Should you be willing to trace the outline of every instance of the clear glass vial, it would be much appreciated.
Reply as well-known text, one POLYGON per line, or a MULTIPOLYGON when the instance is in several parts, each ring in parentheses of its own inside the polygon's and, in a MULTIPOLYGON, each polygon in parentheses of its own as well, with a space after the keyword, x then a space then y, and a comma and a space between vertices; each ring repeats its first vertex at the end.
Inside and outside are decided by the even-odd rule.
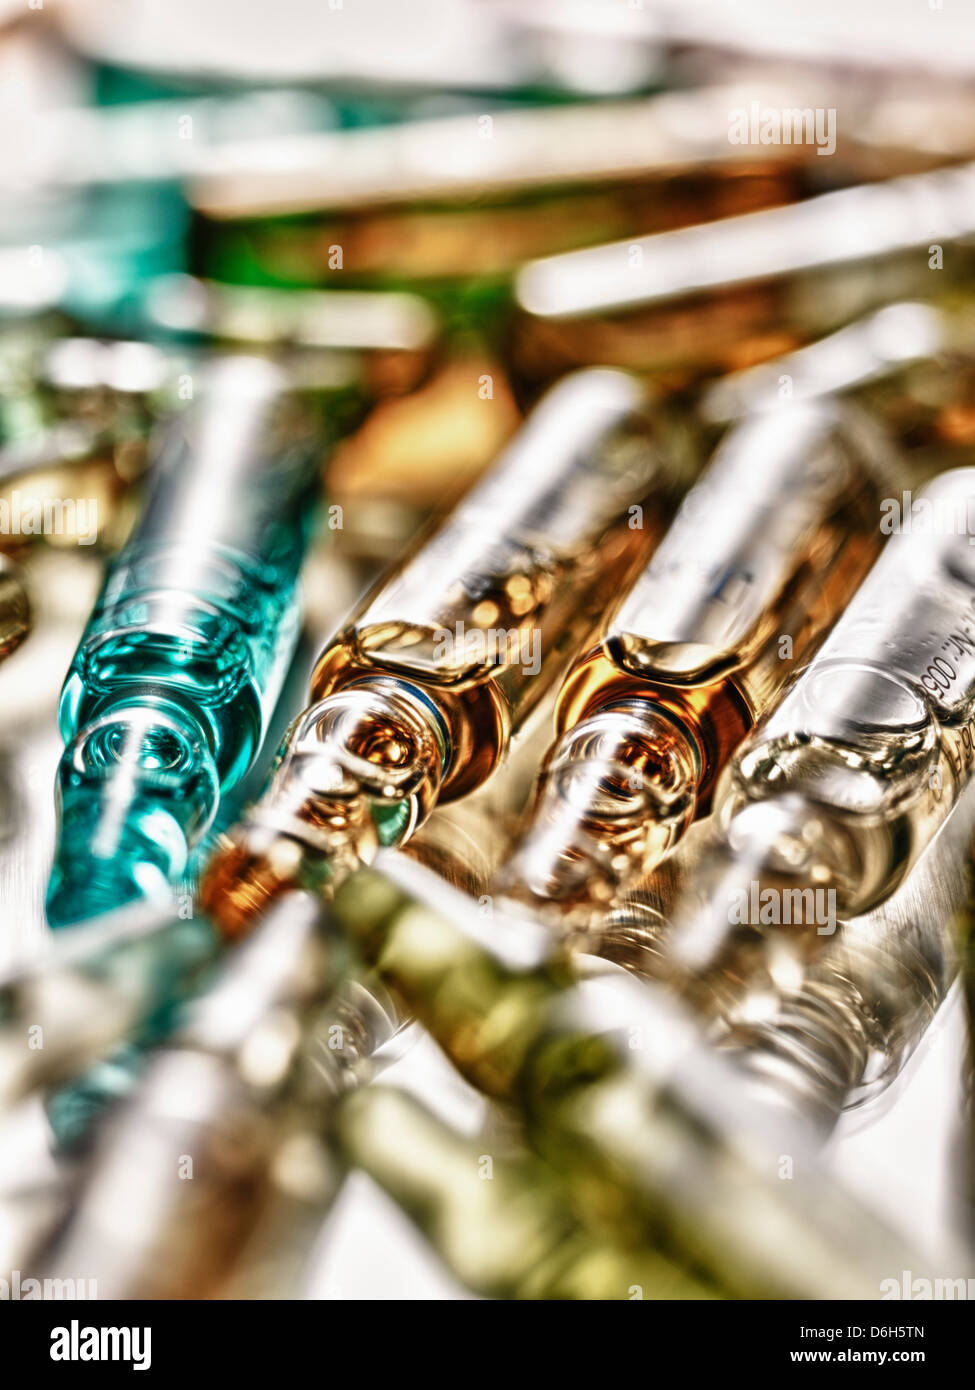
POLYGON ((975 469, 959 469, 941 475, 916 498, 897 499, 896 532, 817 656, 732 759, 715 799, 720 836, 699 869, 700 887, 679 910, 663 956, 663 972, 703 1006, 727 1012, 764 969, 774 982, 795 972, 797 960, 818 952, 844 919, 870 911, 896 891, 951 812, 975 768, 975 469))

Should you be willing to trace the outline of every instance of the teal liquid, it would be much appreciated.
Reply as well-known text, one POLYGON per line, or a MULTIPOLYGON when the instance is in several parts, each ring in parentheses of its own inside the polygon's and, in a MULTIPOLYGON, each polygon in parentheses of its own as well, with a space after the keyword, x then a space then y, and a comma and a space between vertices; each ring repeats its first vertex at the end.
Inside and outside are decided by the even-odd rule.
POLYGON ((185 446, 187 429, 177 429, 169 467, 162 470, 142 522, 111 571, 71 666, 61 697, 59 720, 66 747, 57 774, 59 836, 46 902, 51 926, 67 925, 138 899, 164 893, 185 872, 190 852, 211 825, 222 795, 239 782, 256 755, 298 633, 297 580, 314 501, 309 492, 317 477, 318 449, 297 450, 292 430, 285 435, 288 447, 264 464, 244 418, 215 430, 220 421, 204 409, 199 439, 214 452, 213 461, 185 446))
POLYGON ((189 850, 207 830, 223 792, 239 782, 260 746, 269 694, 277 692, 276 666, 289 654, 297 632, 296 565, 271 590, 244 566, 222 565, 230 593, 220 594, 209 584, 209 599, 152 584, 156 574, 178 560, 178 551, 154 557, 137 557, 114 572, 75 657, 62 694, 59 721, 66 748, 58 773, 60 839, 47 901, 50 924, 59 926, 164 890, 185 870, 189 850))
MULTIPOLYGON (((145 982, 149 1001, 138 1029, 122 1044, 78 1076, 49 1092, 44 1103, 56 1151, 75 1155, 86 1150, 95 1126, 110 1109, 134 1093, 152 1051, 174 1031, 185 1005, 207 988, 221 962, 225 944, 205 917, 192 915, 174 921, 141 942, 110 952, 100 973, 120 972, 131 981, 133 975, 145 982)), ((238 784, 221 797, 215 820, 202 840, 193 847, 186 870, 174 886, 184 906, 193 903, 198 875, 215 846, 217 833, 235 823, 264 782, 275 748, 290 721, 289 711, 301 703, 307 684, 307 669, 318 647, 299 642, 256 760, 238 784)))

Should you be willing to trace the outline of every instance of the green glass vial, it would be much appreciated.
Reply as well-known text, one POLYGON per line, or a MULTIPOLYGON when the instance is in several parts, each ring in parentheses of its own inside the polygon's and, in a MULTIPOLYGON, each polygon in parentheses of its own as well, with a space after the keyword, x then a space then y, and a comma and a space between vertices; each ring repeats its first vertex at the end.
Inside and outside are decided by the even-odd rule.
POLYGON ((189 850, 209 828, 222 793, 238 782, 256 754, 297 635, 296 580, 306 542, 323 444, 309 404, 288 391, 285 373, 263 359, 228 355, 207 367, 200 400, 172 421, 161 437, 155 472, 141 520, 111 570, 66 678, 60 705, 60 729, 66 745, 58 773, 59 836, 47 900, 48 920, 58 927, 158 892, 182 872, 189 850))

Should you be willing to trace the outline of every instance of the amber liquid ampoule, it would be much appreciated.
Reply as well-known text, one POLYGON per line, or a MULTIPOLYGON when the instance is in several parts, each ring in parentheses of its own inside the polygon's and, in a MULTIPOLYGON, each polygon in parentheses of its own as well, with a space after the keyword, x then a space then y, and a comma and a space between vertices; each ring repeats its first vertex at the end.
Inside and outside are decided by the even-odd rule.
POLYGON ((598 369, 569 377, 545 398, 497 464, 429 537, 369 593, 318 660, 311 683, 311 704, 293 725, 268 790, 211 865, 203 888, 206 907, 231 932, 243 929, 260 905, 293 881, 325 891, 380 845, 401 845, 436 805, 475 790, 493 773, 513 736, 589 635, 611 596, 644 562, 659 532, 675 470, 676 441, 663 438, 666 426, 649 423, 644 392, 631 376, 598 369))
POLYGON ((715 797, 716 833, 697 866, 694 883, 678 902, 656 969, 663 979, 703 1011, 733 1022, 757 992, 778 993, 816 958, 840 925, 891 899, 950 815, 975 770, 975 553, 971 544, 975 514, 975 469, 957 469, 941 475, 919 495, 829 637, 790 688, 730 761, 715 797))
POLYGON ((880 547, 879 506, 885 491, 885 443, 866 420, 829 399, 818 403, 790 403, 742 424, 728 435, 704 475, 685 500, 669 532, 608 623, 602 640, 575 663, 563 684, 556 707, 557 740, 549 751, 519 849, 500 881, 503 891, 565 927, 594 926, 611 899, 649 873, 709 804, 714 778, 853 593, 880 547))

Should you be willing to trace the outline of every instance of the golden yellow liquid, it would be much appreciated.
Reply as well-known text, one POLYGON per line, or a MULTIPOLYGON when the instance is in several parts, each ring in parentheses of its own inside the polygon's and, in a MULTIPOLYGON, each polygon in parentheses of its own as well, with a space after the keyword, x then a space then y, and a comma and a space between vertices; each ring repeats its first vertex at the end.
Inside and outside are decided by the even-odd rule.
MULTIPOLYGON (((448 759, 440 786, 421 780, 404 807, 403 838, 425 821, 436 802, 451 802, 483 785, 496 769, 512 739, 597 624, 611 596, 632 579, 658 537, 663 522, 649 516, 643 530, 632 530, 623 522, 609 530, 594 548, 576 561, 539 566, 530 574, 515 571, 501 586, 481 588, 473 606, 469 594, 454 595, 457 609, 487 628, 538 636, 541 670, 532 674, 524 664, 480 665, 437 676, 430 659, 434 631, 405 624, 357 625, 355 619, 321 655, 311 680, 311 704, 379 678, 393 678, 423 691, 439 712, 447 729, 448 759)), ((267 905, 297 881, 314 892, 331 891, 331 884, 376 850, 379 837, 367 797, 356 786, 310 796, 305 785, 288 778, 287 755, 267 797, 267 816, 260 805, 211 858, 201 888, 203 906, 229 937, 247 932, 267 905), (305 852, 312 842, 319 853, 305 852)), ((347 751, 376 767, 377 779, 416 759, 416 747, 402 727, 373 715, 354 731, 347 751)), ((368 597, 359 610, 368 614, 368 597)))
POLYGON ((678 472, 666 419, 650 418, 644 391, 623 374, 596 371, 563 381, 539 407, 495 468, 374 587, 320 657, 311 679, 309 707, 294 725, 271 786, 209 873, 205 892, 212 911, 227 899, 229 932, 244 929, 256 896, 264 902, 290 880, 329 893, 357 859, 368 861, 378 844, 401 845, 423 824, 436 802, 451 802, 481 787, 498 766, 511 741, 596 628, 613 595, 632 580, 661 534, 678 472))
POLYGON ((525 637, 521 650, 527 659, 531 642, 537 642, 541 670, 532 673, 527 660, 439 670, 429 654, 436 630, 407 624, 370 624, 365 602, 366 623, 352 622, 319 659, 310 684, 313 702, 374 674, 405 679, 425 692, 441 713, 448 730, 450 754, 438 800, 446 802, 469 793, 487 780, 502 758, 513 734, 520 728, 599 619, 609 597, 634 575, 659 535, 659 522, 652 518, 643 530, 631 530, 624 523, 612 529, 594 548, 572 562, 546 562, 531 572, 520 569, 477 592, 451 594, 444 605, 443 627, 450 628, 456 620, 452 614, 464 615, 474 630, 498 629, 525 637))
POLYGON ((637 697, 655 705, 687 728, 704 755, 697 796, 700 815, 708 809, 715 780, 729 758, 791 676, 805 663, 834 617, 852 597, 877 554, 880 538, 876 528, 869 530, 870 510, 864 493, 854 498, 852 510, 830 519, 813 538, 808 553, 777 601, 732 660, 733 668, 722 679, 703 685, 681 685, 672 680, 655 680, 633 670, 632 650, 641 640, 613 631, 574 665, 560 691, 555 714, 557 734, 564 733, 598 709, 637 697), (780 656, 783 638, 789 639, 791 655, 780 656))
MULTIPOLYGON (((682 545, 693 545, 696 532, 674 531, 681 544, 663 560, 665 577, 655 582, 653 566, 623 603, 606 636, 571 667, 558 696, 555 718, 557 736, 544 763, 528 820, 514 859, 501 875, 501 892, 539 912, 564 932, 596 926, 617 895, 645 878, 697 819, 709 811, 718 775, 790 678, 803 665, 865 575, 879 548, 875 483, 851 467, 848 484, 820 522, 810 527, 795 558, 786 550, 786 574, 765 597, 763 575, 776 573, 755 553, 754 562, 736 561, 752 592, 734 605, 734 622, 714 627, 714 572, 689 554, 685 572, 682 545), (687 581, 691 601, 685 612, 666 611, 668 590, 687 581), (655 618, 662 625, 660 638, 654 636, 655 618)), ((709 525, 721 517, 727 485, 707 502, 709 525)), ((729 557, 737 556, 740 537, 727 537, 729 557)), ((780 554, 781 537, 769 540, 773 554, 780 554)), ((754 541, 762 545, 761 520, 754 541)))

